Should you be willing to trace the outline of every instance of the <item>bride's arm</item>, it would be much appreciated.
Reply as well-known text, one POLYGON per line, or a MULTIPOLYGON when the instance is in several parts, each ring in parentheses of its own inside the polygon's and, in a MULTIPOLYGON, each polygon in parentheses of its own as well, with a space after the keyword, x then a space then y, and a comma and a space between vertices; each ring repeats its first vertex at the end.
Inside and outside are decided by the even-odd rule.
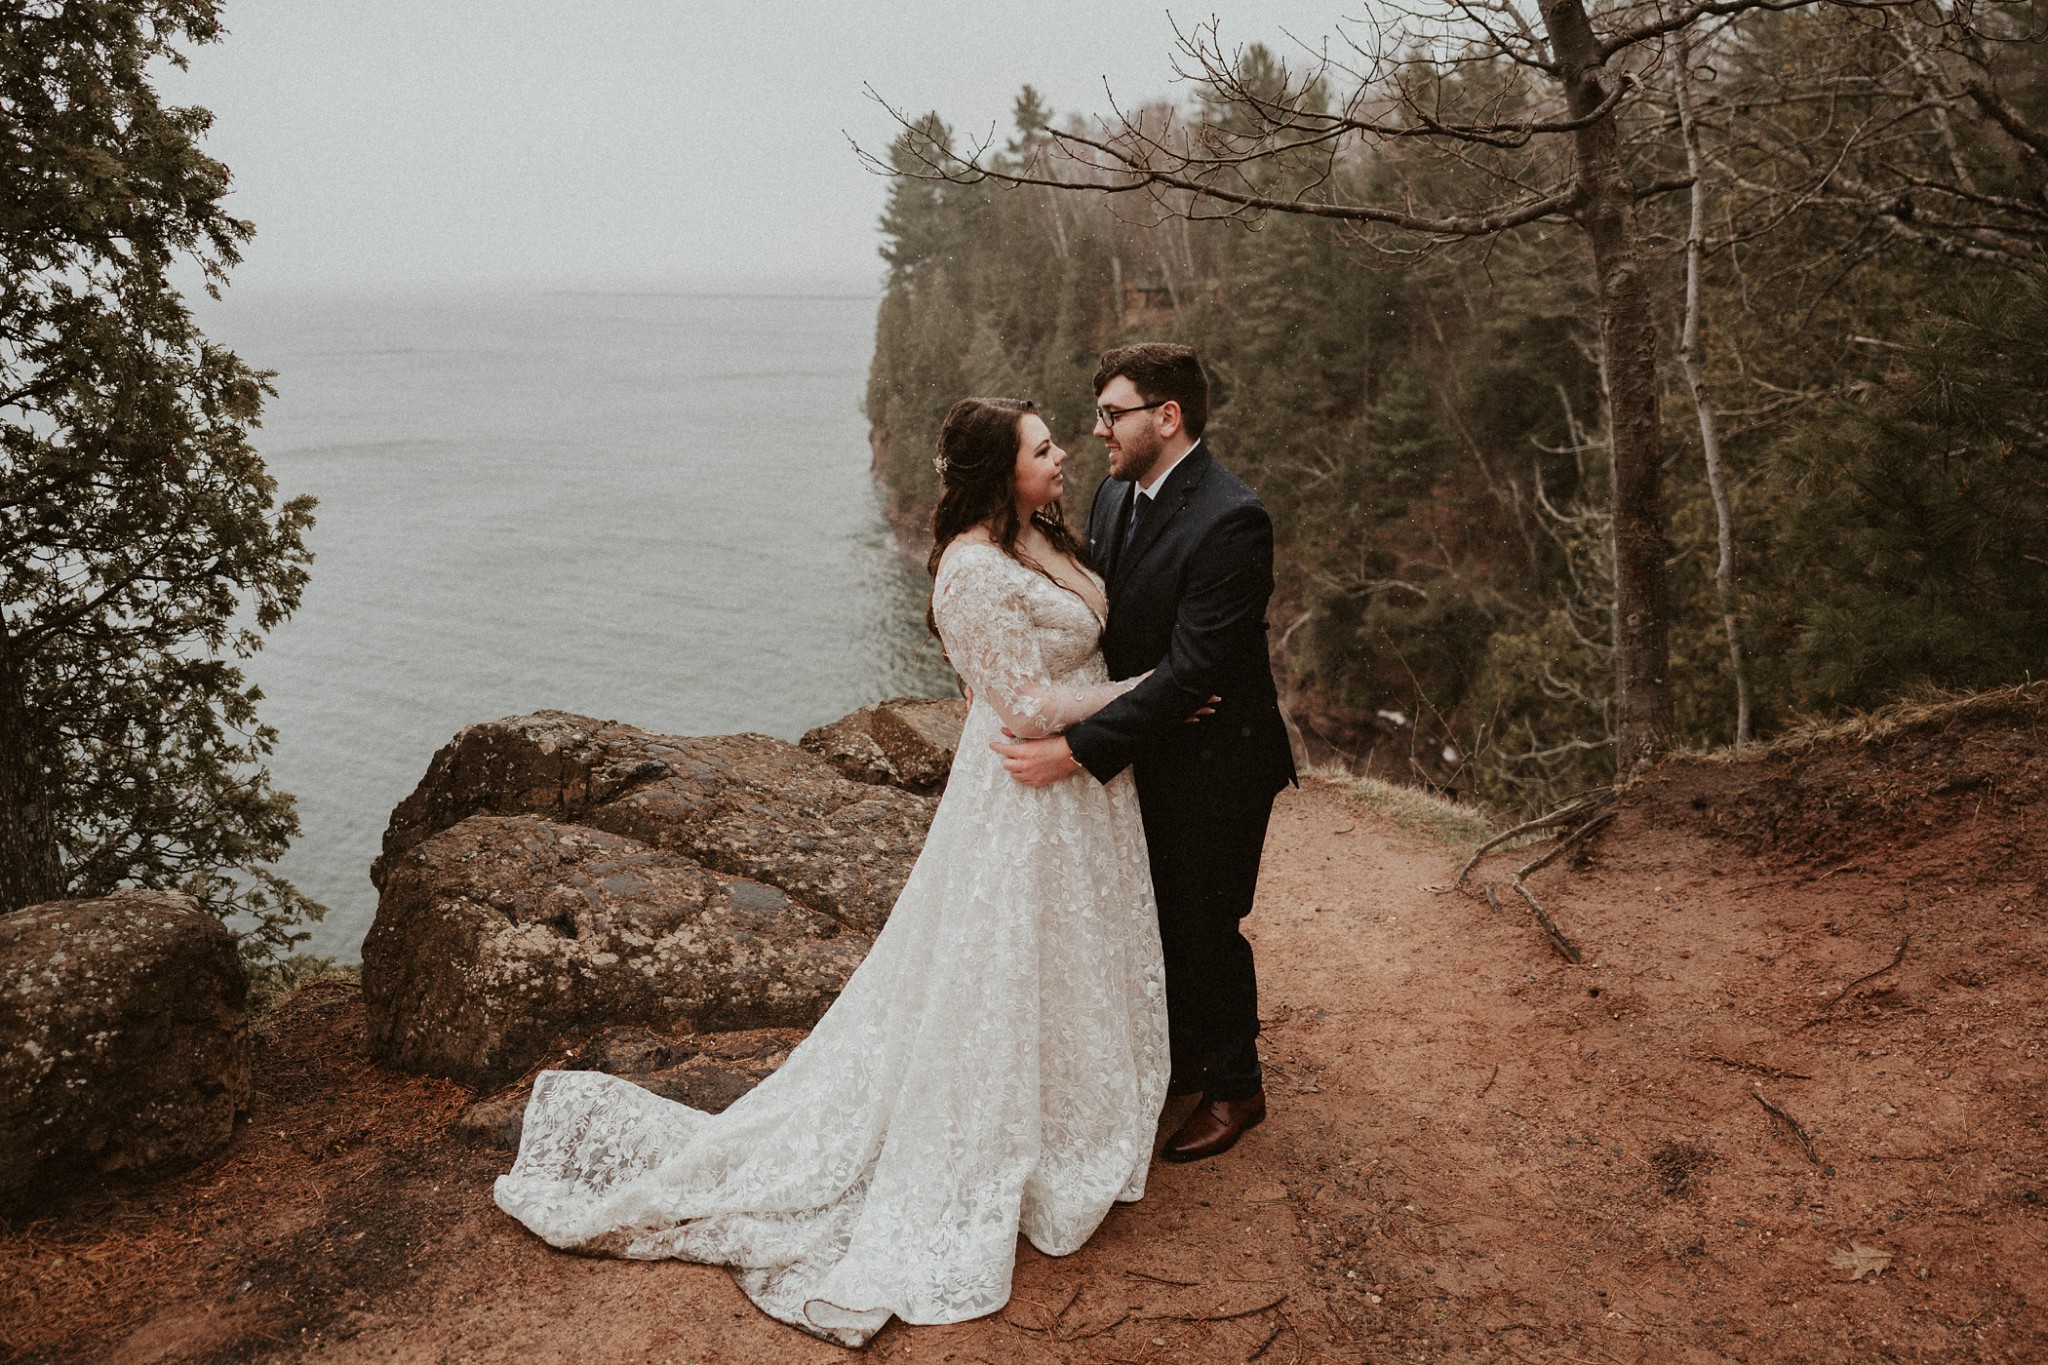
POLYGON ((988 701, 1011 734, 1021 737, 1041 737, 1062 732, 1136 686, 1141 678, 1095 685, 1055 683, 1043 662, 1038 631, 1019 588, 983 556, 951 554, 942 563, 934 589, 934 613, 950 660, 977 697, 988 701))

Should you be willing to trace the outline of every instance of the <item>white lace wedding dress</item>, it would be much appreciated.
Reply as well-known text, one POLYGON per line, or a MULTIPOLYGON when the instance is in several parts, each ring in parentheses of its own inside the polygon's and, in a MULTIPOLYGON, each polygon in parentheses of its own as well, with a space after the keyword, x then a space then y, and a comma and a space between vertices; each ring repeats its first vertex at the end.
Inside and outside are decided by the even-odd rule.
POLYGON ((957 542, 940 565, 934 609, 950 657, 975 693, 951 776, 920 856, 883 932, 832 1008, 778 1071, 720 1115, 709 1115, 598 1072, 543 1072, 533 1088, 516 1165, 496 1183, 496 1203, 556 1247, 636 1258, 677 1258, 730 1266, 740 1286, 766 1313, 827 1339, 859 1346, 895 1315, 913 1323, 956 1322, 992 1312, 1007 1302, 1019 1231, 1052 1256, 1076 1251, 1117 1201, 1142 1197, 1168 1066, 1161 950, 1135 791, 1127 772, 1106 786, 1084 776, 1033 790, 1011 780, 988 745, 1005 725, 1020 736, 1052 733, 1091 713, 1130 685, 1108 683, 1097 645, 1102 623, 1080 598, 986 544, 957 542))

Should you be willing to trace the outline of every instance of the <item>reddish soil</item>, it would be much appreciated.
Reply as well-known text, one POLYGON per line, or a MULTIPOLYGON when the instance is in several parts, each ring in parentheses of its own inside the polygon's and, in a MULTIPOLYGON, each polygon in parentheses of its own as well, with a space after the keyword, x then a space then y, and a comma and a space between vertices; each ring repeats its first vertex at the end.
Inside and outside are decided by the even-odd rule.
MULTIPOLYGON (((1529 882, 1585 956, 1575 967, 1554 952, 1504 878, 1535 851, 1493 857, 1456 893, 1457 857, 1317 781, 1285 797, 1276 817, 1255 926, 1264 977, 1272 1118, 1229 1155, 1189 1167, 1158 1166, 1146 1201, 1117 1210, 1087 1248, 1061 1261, 1022 1251, 1010 1308, 957 1327, 889 1327, 866 1352, 877 1361, 1373 1361, 1744 1362, 2048 1360, 2048 972, 2048 844, 2037 800, 2048 777, 2039 700, 1934 711, 1886 738, 1849 737, 1742 762, 1674 761, 1628 794, 1607 826, 1529 882)), ((714 1268, 577 1259, 549 1250, 491 1207, 488 1186, 507 1154, 455 1135, 466 1092, 371 1066, 353 990, 314 986, 264 1019, 254 1113, 230 1151, 201 1169, 144 1189, 81 1191, 0 1233, 0 1352, 26 1361, 829 1361, 853 1357, 762 1318, 714 1268)))

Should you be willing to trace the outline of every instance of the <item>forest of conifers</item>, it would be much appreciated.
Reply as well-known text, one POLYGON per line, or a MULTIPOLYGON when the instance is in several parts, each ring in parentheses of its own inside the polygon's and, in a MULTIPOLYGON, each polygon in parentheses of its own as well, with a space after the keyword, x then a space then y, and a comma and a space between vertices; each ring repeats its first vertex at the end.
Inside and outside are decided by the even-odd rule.
MULTIPOLYGON (((1082 514, 1103 468, 1088 382, 1101 349, 1141 338, 1196 345, 1217 388, 1210 447, 1261 493, 1276 521, 1278 586, 1270 618, 1282 688, 1310 753, 1526 810, 1614 775, 1613 550, 1601 334, 1585 235, 1549 218, 1466 239, 1272 211, 1223 215, 1191 195, 1090 192, 930 174, 933 147, 973 144, 932 116, 906 124, 883 228, 889 272, 867 399, 878 473, 900 524, 914 523, 936 491, 930 455, 943 411, 968 393, 1034 398, 1072 454, 1069 518, 1082 514)), ((1955 23, 1952 6, 1827 6, 1696 25, 1683 61, 1670 43, 1633 50, 1620 120, 1628 174, 1645 192, 1638 207, 1657 336, 1673 710, 1680 744, 1727 745, 1738 719, 1732 616, 1758 739, 1805 719, 1936 689, 1973 689, 2038 675, 2048 655, 2048 73, 2041 4, 2018 4, 1955 23), (1733 598, 1717 588, 1717 527, 1698 397, 1711 415, 1725 477, 1733 598), (1688 236, 1700 236, 1697 393, 1682 362, 1688 236)), ((1540 153, 1510 142, 1380 135, 1245 162, 1252 182, 1276 197, 1479 206, 1515 189, 1540 153)), ((1278 138, 1246 109, 1364 107, 1344 77, 1256 48, 1228 53, 1230 81, 1119 116, 1159 137, 1278 138)), ((1541 91, 1502 74, 1510 55, 1484 51, 1436 69, 1434 118, 1540 117, 1541 91)), ((1052 131, 1101 128, 1092 111, 1054 115, 1027 86, 1011 133, 980 161, 1001 171, 1051 164, 1052 131)))

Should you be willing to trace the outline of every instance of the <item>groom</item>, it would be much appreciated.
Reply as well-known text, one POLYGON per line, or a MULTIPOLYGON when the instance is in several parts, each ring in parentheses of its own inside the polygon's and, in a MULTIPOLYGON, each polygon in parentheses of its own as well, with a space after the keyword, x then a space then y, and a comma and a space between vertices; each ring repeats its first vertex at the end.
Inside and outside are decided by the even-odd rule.
POLYGON ((1192 1161, 1223 1152, 1265 1117, 1253 954, 1238 926, 1251 907, 1272 802, 1296 774, 1270 668, 1264 611, 1273 586, 1271 521, 1255 493, 1213 459, 1201 438, 1208 415, 1208 383, 1193 349, 1149 342, 1109 351, 1096 372, 1097 436, 1108 448, 1110 475, 1096 492, 1087 527, 1091 558, 1108 580, 1109 617, 1101 645, 1112 679, 1153 671, 1149 678, 1061 736, 996 745, 1011 776, 1028 785, 1043 786, 1085 770, 1102 783, 1132 767, 1146 830, 1164 952, 1172 1059, 1170 1094, 1202 1094, 1202 1103, 1162 1149, 1168 1161, 1192 1161), (1213 699, 1213 714, 1185 723, 1213 699))

